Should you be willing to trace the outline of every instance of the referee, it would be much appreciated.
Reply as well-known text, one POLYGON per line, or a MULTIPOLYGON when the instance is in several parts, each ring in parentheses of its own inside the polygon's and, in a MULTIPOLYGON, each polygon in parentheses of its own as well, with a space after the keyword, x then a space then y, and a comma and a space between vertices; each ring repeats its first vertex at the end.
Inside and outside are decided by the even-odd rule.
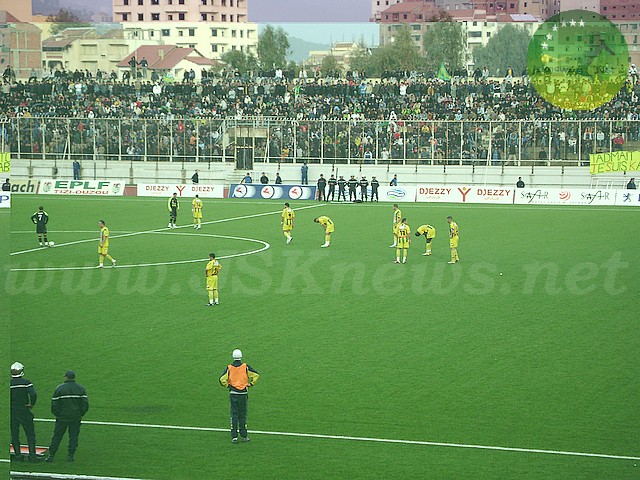
POLYGON ((179 208, 179 202, 177 197, 177 193, 173 193, 172 197, 168 201, 168 208, 170 215, 170 220, 167 228, 176 228, 177 215, 179 208))
POLYGON ((259 380, 259 374, 247 364, 242 361, 242 353, 238 348, 232 352, 233 362, 228 365, 219 379, 220 384, 229 390, 230 394, 231 438, 233 443, 238 443, 238 429, 243 442, 249 442, 246 424, 247 416, 248 394, 248 388, 254 385, 259 380))
POLYGON ((11 365, 10 399, 10 413, 11 441, 15 456, 15 460, 22 461, 21 446, 19 435, 21 424, 25 432, 27 439, 29 454, 29 462, 35 462, 39 460, 36 455, 36 437, 32 409, 36 402, 37 398, 37 394, 33 385, 30 381, 24 378, 24 367, 19 361, 11 365))

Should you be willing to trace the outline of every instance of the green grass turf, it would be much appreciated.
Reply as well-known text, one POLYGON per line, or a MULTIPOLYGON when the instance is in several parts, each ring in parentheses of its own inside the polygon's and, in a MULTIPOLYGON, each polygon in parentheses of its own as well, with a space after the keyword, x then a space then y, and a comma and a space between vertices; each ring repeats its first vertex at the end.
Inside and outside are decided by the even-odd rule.
MULTIPOLYGON (((10 237, 10 210, 6 209, 0 209, 0 257, 3 261, 0 267, 0 285, 5 285, 6 277, 8 270, 8 261, 10 249, 9 243, 10 237)), ((2 330, 4 339, 8 339, 10 304, 10 298, 3 294, 0 304, 0 327, 2 330)), ((5 419, 1 425, 6 425, 5 432, 9 433, 9 390, 5 389, 1 397, 0 406, 0 418, 5 419)), ((9 348, 10 350, 9 340, 0 341, 0 360, 3 365, 7 366, 14 362, 10 360, 9 348)), ((9 478, 9 464, 4 462, 0 464, 0 478, 9 478)), ((0 459, 5 460, 9 459, 9 452, 6 448, 0 455, 0 459)))
MULTIPOLYGON (((425 222, 438 228, 433 257, 423 257, 425 239, 413 237, 408 265, 393 265, 390 205, 326 205, 303 210, 298 202, 293 244, 285 246, 277 214, 206 225, 197 233, 255 238, 271 243, 271 248, 259 254, 221 260, 220 307, 206 308, 202 262, 145 268, 12 273, 4 288, 12 295, 11 357, 24 362, 41 395, 35 416, 49 419, 48 397, 67 368, 74 368, 91 397, 87 420, 220 427, 228 425, 228 394, 216 382, 234 347, 243 349, 246 361, 262 374, 250 397, 249 429, 461 443, 639 456, 638 317, 638 212, 633 209, 403 204, 402 209, 413 230, 425 222), (461 228, 460 264, 448 265, 447 214, 453 214, 461 228), (337 224, 330 249, 319 249, 325 235, 312 218, 327 213, 337 224)), ((243 478, 637 478, 640 472, 633 461, 408 445, 374 444, 354 441, 254 435, 251 444, 231 445, 227 433, 159 430, 84 425, 76 464, 37 465, 33 470, 165 479, 215 478, 237 474, 243 478)), ((211 250, 224 257, 261 247, 244 241, 184 235, 193 229, 116 238, 119 233, 166 228, 167 215, 165 199, 117 198, 110 199, 16 196, 11 216, 12 252, 35 248, 29 217, 41 202, 51 216, 49 231, 91 231, 87 233, 50 233, 56 243, 94 239, 88 242, 11 256, 12 268, 97 264, 97 220, 104 217, 112 233, 110 252, 120 265, 204 259, 211 250)), ((204 221, 280 211, 281 204, 205 200, 204 221)), ((38 423, 39 445, 49 443, 52 424, 38 423)), ((189 206, 183 202, 178 224, 190 223, 189 206)))

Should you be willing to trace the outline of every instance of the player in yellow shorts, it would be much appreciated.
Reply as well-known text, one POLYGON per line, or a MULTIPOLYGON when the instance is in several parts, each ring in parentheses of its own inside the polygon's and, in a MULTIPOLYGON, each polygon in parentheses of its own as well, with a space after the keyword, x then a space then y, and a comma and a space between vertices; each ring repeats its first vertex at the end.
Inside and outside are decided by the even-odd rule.
POLYGON ((395 248, 397 245, 396 227, 401 223, 402 215, 401 211, 398 206, 398 204, 394 204, 393 207, 394 213, 393 211, 392 230, 394 237, 394 241, 392 245, 390 245, 390 248, 395 248))
POLYGON ((285 244, 290 244, 293 239, 291 233, 294 227, 294 220, 295 214, 289 203, 285 203, 284 208, 282 214, 282 219, 281 223, 283 232, 287 239, 285 244))
POLYGON ((432 255, 431 244, 432 240, 436 237, 436 229, 432 226, 427 224, 421 226, 416 230, 415 235, 418 236, 424 235, 426 239, 426 252, 421 255, 428 256, 432 255))
POLYGON ((320 223, 323 228, 324 228, 325 232, 325 243, 320 246, 324 248, 330 246, 330 237, 334 230, 334 223, 329 217, 325 216, 321 216, 313 219, 315 223, 320 223))
POLYGON ((99 257, 99 264, 96 268, 102 268, 104 267, 103 263, 105 258, 112 262, 112 266, 116 266, 116 260, 108 254, 109 242, 109 230, 106 226, 104 220, 99 220, 100 232, 100 237, 98 249, 99 257))
POLYGON ((205 270, 206 282, 206 288, 209 298, 209 302, 205 305, 210 306, 219 305, 218 296, 218 275, 222 265, 217 261, 214 253, 209 253, 209 261, 206 266, 205 270))
POLYGON ((193 217, 194 229, 201 229, 203 203, 199 196, 195 194, 195 198, 192 201, 192 209, 193 217))
POLYGON ((450 246, 451 252, 451 261, 447 262, 450 264, 454 264, 460 261, 459 260, 457 250, 459 242, 459 229, 457 223, 453 221, 452 216, 448 216, 447 221, 449 225, 450 246))
POLYGON ((406 223, 407 219, 406 218, 402 218, 401 222, 397 225, 394 232, 397 239, 396 258, 395 263, 400 263, 400 258, 402 252, 402 263, 406 263, 408 251, 411 242, 410 233, 410 226, 406 223))

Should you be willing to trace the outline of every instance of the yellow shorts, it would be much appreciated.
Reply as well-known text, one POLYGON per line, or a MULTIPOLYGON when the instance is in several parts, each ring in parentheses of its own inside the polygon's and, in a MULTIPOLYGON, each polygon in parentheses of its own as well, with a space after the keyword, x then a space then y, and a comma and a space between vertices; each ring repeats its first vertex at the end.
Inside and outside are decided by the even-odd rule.
POLYGON ((458 242, 459 238, 456 236, 457 237, 450 238, 450 248, 457 248, 458 246, 458 242))
POLYGON ((100 246, 99 245, 98 250, 99 255, 107 255, 108 253, 108 246, 100 246))
POLYGON ((216 290, 218 287, 218 275, 214 275, 206 278, 206 290, 216 290))
POLYGON ((328 224, 325 229, 325 233, 329 234, 334 232, 334 225, 332 224, 328 224))
POLYGON ((408 249, 409 247, 409 240, 407 239, 399 238, 397 244, 397 248, 404 249, 408 249))
POLYGON ((292 225, 283 224, 282 229, 284 231, 292 231, 293 227, 292 225))
POLYGON ((202 214, 201 212, 199 213, 194 213, 193 216, 194 219, 202 219, 202 214))

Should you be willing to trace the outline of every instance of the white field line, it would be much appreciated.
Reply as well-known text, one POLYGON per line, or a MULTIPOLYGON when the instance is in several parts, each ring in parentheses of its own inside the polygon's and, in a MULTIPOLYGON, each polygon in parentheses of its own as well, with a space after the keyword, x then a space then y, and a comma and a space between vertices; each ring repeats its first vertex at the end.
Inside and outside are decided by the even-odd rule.
MULTIPOLYGON (((262 244, 262 248, 246 252, 216 257, 220 259, 235 258, 260 253, 270 248, 270 244, 261 240, 239 237, 211 234, 185 233, 157 232, 152 232, 152 234, 183 236, 200 236, 231 239, 247 241, 262 244)), ((203 262, 209 260, 207 259, 199 259, 153 263, 131 264, 120 264, 115 267, 110 267, 115 269, 159 266, 174 265, 203 262)), ((22 268, 13 268, 9 270, 12 272, 39 271, 59 271, 82 270, 92 270, 97 268, 94 264, 89 266, 65 267, 22 268)))
MULTIPOLYGON (((206 222, 202 222, 202 225, 208 225, 232 221, 260 217, 282 213, 282 209, 277 211, 267 212, 215 220, 206 222)), ((166 227, 162 228, 136 232, 127 233, 113 236, 112 239, 155 233, 169 230, 166 227)), ((94 238, 57 244, 56 248, 90 242, 96 242, 98 231, 96 230, 96 237, 94 238)), ((36 251, 48 249, 50 247, 40 247, 36 248, 20 251, 10 253, 10 256, 20 255, 36 251)), ((302 210, 311 208, 315 208, 323 204, 317 204, 297 208, 296 210, 302 210)), ((192 224, 177 226, 176 229, 189 228, 193 228, 192 224)))
MULTIPOLYGON (((500 451, 526 453, 587 457, 640 461, 640 456, 631 456, 595 453, 591 453, 555 450, 482 445, 438 442, 413 440, 392 439, 380 438, 306 433, 250 430, 251 434, 308 438, 354 441, 378 443, 384 443, 431 446, 500 451)), ((83 421, 83 424, 109 426, 176 430, 222 432, 229 432, 229 428, 201 427, 128 423, 117 422, 83 421)), ((56 422, 52 419, 35 419, 36 421, 49 422, 56 422)))
POLYGON ((11 474, 20 476, 21 477, 36 478, 40 478, 58 480, 141 480, 143 479, 138 479, 119 477, 113 477, 78 475, 69 474, 47 473, 21 472, 16 471, 12 471, 11 474))
POLYGON ((0 459, 0 463, 10 463, 10 460, 8 459, 0 459))
MULTIPOLYGON (((97 230, 48 230, 47 233, 50 234, 54 233, 57 234, 66 234, 87 233, 91 233, 96 234, 97 230)), ((11 231, 10 234, 32 234, 36 235, 35 230, 30 230, 24 231, 11 231)), ((122 234, 135 233, 130 231, 119 231, 118 234, 122 234)))

